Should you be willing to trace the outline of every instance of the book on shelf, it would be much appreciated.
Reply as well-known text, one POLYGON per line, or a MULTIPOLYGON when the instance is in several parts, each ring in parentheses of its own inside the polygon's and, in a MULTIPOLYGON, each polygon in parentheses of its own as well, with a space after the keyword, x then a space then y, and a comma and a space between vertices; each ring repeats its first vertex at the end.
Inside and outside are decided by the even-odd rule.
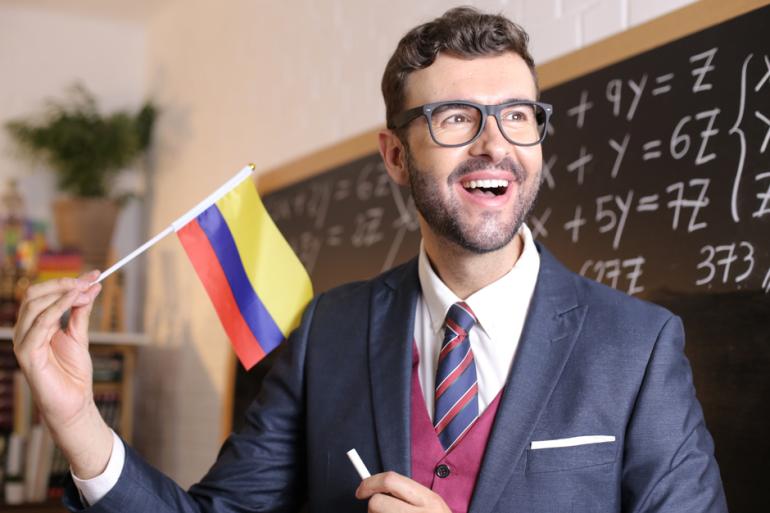
POLYGON ((0 344, 0 433, 9 432, 13 429, 14 407, 14 374, 17 369, 16 361, 11 344, 0 344))
MULTIPOLYGON (((0 511, 4 511, 3 505, 46 502, 57 502, 62 496, 65 479, 69 471, 69 465, 59 450, 54 445, 50 434, 43 424, 34 404, 30 388, 16 361, 12 345, 9 340, 1 340, 0 345, 0 511)), ((124 382, 130 362, 123 347, 93 346, 91 353, 93 365, 94 399, 99 410, 108 425, 121 435, 123 413, 126 407, 123 403, 124 382)))
POLYGON ((95 383, 110 382, 121 382, 123 375, 123 369, 124 365, 122 353, 118 352, 112 353, 98 353, 92 355, 93 371, 93 380, 95 383))
POLYGON ((54 445, 53 440, 46 426, 39 423, 31 427, 28 437, 25 458, 24 477, 25 495, 25 502, 44 502, 48 496, 48 487, 54 452, 54 445))
MULTIPOLYGON (((17 366, 11 350, 10 358, 3 359, 8 349, 0 346, 0 406, 0 469, 0 490, 4 490, 4 501, 8 504, 33 503, 59 500, 63 492, 63 484, 70 467, 60 451, 55 446, 46 426, 41 421, 31 398, 31 392, 24 376, 17 366)), ((123 376, 123 355, 119 352, 106 352, 94 356, 94 376, 95 380, 94 401, 107 424, 117 432, 121 433, 122 394, 119 384, 123 376)))
POLYGON ((34 424, 27 436, 12 432, 3 437, 0 444, 5 450, 0 452, 4 456, 3 479, 4 501, 9 504, 36 503, 47 501, 50 495, 49 488, 50 479, 54 462, 55 446, 47 427, 42 424, 34 424))
POLYGON ((68 462, 59 448, 55 446, 53 455, 53 459, 51 467, 50 476, 48 483, 47 498, 50 501, 56 501, 60 500, 64 493, 64 489, 66 478, 69 472, 70 467, 68 462))
POLYGON ((115 391, 111 392, 94 393, 94 398, 98 409, 106 423, 117 433, 121 434, 121 398, 119 392, 115 391))
POLYGON ((24 436, 28 435, 35 420, 36 413, 32 399, 30 388, 22 371, 17 369, 13 373, 13 381, 14 389, 13 394, 14 398, 13 413, 13 431, 18 434, 24 436))
POLYGON ((66 277, 77 277, 82 271, 84 265, 83 256, 79 253, 73 252, 63 253, 45 252, 38 256, 36 272, 37 270, 36 282, 46 281, 52 279, 66 277))
POLYGON ((5 452, 4 455, 4 482, 3 480, 4 501, 9 504, 22 504, 25 500, 25 493, 23 469, 24 459, 24 437, 15 433, 9 433, 4 439, 5 452))

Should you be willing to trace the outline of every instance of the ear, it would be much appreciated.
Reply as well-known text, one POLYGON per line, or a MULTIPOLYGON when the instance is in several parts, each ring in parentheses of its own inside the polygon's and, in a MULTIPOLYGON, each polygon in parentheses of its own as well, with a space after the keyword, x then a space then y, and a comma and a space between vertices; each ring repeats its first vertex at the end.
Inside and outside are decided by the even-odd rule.
POLYGON ((391 179, 397 184, 401 186, 406 186, 410 183, 406 164, 406 153, 403 144, 393 131, 389 129, 384 129, 378 133, 379 150, 387 171, 391 179))

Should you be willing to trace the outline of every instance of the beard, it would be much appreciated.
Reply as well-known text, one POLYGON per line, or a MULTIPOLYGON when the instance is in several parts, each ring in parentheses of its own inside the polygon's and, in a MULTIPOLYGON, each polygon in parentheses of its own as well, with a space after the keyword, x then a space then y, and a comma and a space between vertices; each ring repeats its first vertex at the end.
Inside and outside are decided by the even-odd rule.
POLYGON ((431 174, 420 170, 414 161, 408 148, 405 148, 407 169, 410 183, 410 188, 416 207, 428 225, 436 234, 468 251, 478 254, 493 252, 506 246, 515 236, 532 208, 542 182, 542 172, 539 179, 529 183, 527 171, 508 157, 493 167, 485 158, 471 158, 458 165, 447 178, 446 183, 442 184, 439 180, 431 178, 431 174), (454 196, 452 185, 471 172, 493 168, 506 171, 511 174, 510 181, 517 184, 516 195, 512 205, 513 209, 509 216, 505 217, 506 212, 483 212, 479 222, 473 223, 463 211, 460 200, 454 196), (443 189, 449 191, 449 197, 445 200, 442 194, 443 189))

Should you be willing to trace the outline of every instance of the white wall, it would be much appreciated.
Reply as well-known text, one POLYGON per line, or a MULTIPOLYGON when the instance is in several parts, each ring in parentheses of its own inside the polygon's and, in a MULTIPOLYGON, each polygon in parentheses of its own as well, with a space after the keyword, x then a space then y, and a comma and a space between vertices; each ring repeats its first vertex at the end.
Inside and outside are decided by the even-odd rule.
MULTIPOLYGON (((148 27, 148 74, 150 90, 164 108, 158 139, 152 224, 156 231, 246 163, 253 161, 263 170, 383 124, 384 111, 379 89, 382 70, 400 36, 415 24, 436 16, 456 2, 399 0, 377 1, 344 0, 279 2, 232 0, 225 4, 199 0, 168 3, 151 18, 148 27)), ((199 478, 215 457, 220 442, 219 419, 226 382, 229 349, 221 326, 179 243, 168 241, 149 256, 148 329, 157 345, 141 359, 143 392, 138 406, 145 423, 137 428, 139 449, 185 486, 199 478), (160 419, 154 412, 174 411, 160 419)), ((490 0, 470 2, 484 8, 509 14, 531 32, 534 56, 540 63, 685 4, 691 0, 490 0)))
MULTIPOLYGON (((145 92, 146 35, 143 24, 72 15, 52 10, 0 4, 0 127, 9 120, 42 113, 47 98, 66 99, 66 89, 79 80, 96 96, 103 110, 136 109, 142 102, 145 92)), ((4 129, 0 128, 0 191, 5 189, 7 179, 14 177, 18 180, 21 194, 26 198, 26 208, 31 217, 51 222, 50 203, 56 191, 54 176, 44 165, 19 158, 18 148, 9 140, 4 129)), ((142 236, 139 230, 139 203, 130 203, 117 222, 115 242, 118 253, 128 252, 142 236)), ((137 295, 139 287, 139 269, 135 267, 126 271, 127 290, 126 315, 130 328, 138 329, 137 322, 141 314, 137 295)))

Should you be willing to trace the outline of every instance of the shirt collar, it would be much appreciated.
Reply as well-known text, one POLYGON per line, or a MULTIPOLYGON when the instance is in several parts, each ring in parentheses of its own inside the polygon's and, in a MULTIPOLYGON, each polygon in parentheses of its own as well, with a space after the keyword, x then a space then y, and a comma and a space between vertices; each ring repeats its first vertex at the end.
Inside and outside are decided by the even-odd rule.
MULTIPOLYGON (((526 224, 522 224, 519 234, 523 241, 521 255, 510 271, 500 278, 476 292, 465 300, 476 315, 480 325, 487 333, 491 340, 501 340, 502 334, 507 333, 506 322, 511 316, 512 309, 520 304, 519 299, 525 301, 522 305, 526 308, 533 292, 539 270, 540 259, 530 231, 526 224)), ((454 302, 462 301, 444 283, 433 269, 421 242, 418 260, 418 272, 423 298, 428 308, 431 327, 436 334, 442 329, 447 312, 454 302)))

